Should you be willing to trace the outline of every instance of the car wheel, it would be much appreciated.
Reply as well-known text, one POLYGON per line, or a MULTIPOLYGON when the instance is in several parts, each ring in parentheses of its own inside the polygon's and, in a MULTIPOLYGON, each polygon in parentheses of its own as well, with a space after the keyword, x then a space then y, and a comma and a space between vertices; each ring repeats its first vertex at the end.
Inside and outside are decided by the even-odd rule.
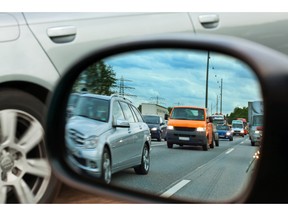
POLYGON ((208 139, 209 138, 206 138, 206 142, 202 147, 204 151, 208 151, 209 146, 208 139))
POLYGON ((157 139, 157 141, 160 141, 158 142, 162 141, 162 133, 160 131, 159 136, 157 139))
POLYGON ((134 169, 137 174, 141 174, 144 175, 148 173, 150 168, 150 152, 148 147, 147 144, 145 144, 143 149, 142 154, 141 164, 138 166, 134 168, 134 169))
POLYGON ((230 136, 229 141, 233 141, 233 137, 231 137, 230 136))
POLYGON ((255 142, 253 141, 251 141, 251 146, 255 146, 255 142))
POLYGON ((214 137, 212 137, 211 145, 210 143, 209 146, 212 150, 214 147, 214 137))
POLYGON ((215 140, 215 146, 218 147, 219 147, 219 139, 217 140, 215 140))
POLYGON ((105 183, 105 184, 109 184, 111 181, 112 174, 111 161, 111 157, 108 149, 106 148, 105 147, 103 152, 102 159, 102 164, 101 181, 105 183))
POLYGON ((173 148, 173 143, 169 142, 167 142, 167 147, 169 148, 173 148))
POLYGON ((0 203, 51 203, 60 190, 61 183, 53 174, 46 155, 46 151, 44 143, 44 139, 43 118, 45 110, 45 105, 40 100, 29 94, 18 90, 7 89, 1 90, 0 97, 0 185, 0 203))

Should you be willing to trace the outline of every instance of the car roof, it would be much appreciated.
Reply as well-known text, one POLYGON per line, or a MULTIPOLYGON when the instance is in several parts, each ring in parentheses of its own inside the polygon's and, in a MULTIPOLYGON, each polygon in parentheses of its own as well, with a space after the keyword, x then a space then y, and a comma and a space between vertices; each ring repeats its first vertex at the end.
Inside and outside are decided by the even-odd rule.
POLYGON ((202 109, 206 109, 206 108, 194 106, 174 106, 173 109, 178 108, 191 108, 202 109))
POLYGON ((132 104, 132 102, 126 98, 120 95, 118 95, 114 94, 109 96, 107 95, 102 95, 90 93, 86 93, 81 95, 83 97, 89 97, 105 100, 111 100, 112 98, 116 98, 118 100, 124 101, 129 103, 132 104))

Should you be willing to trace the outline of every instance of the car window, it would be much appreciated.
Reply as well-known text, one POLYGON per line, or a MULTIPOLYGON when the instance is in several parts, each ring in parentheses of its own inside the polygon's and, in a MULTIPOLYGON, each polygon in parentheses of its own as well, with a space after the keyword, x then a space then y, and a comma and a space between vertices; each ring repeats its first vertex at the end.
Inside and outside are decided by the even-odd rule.
POLYGON ((135 108, 137 107, 131 106, 134 114, 135 114, 138 121, 139 122, 143 122, 143 119, 141 115, 137 109, 135 108))
POLYGON ((125 118, 124 114, 123 113, 122 109, 118 101, 114 101, 113 104, 112 113, 113 111, 113 119, 117 120, 116 119, 124 120, 125 118))
POLYGON ((219 130, 229 130, 229 127, 227 126, 218 125, 216 128, 219 130))
POLYGON ((196 120, 204 120, 204 111, 203 109, 191 108, 176 108, 175 110, 174 108, 171 118, 176 119, 196 120))
POLYGON ((127 120, 130 122, 135 122, 135 120, 132 112, 131 109, 130 109, 128 104, 124 102, 120 102, 122 108, 126 119, 127 120))
POLYGON ((145 122, 147 123, 156 124, 160 124, 160 118, 157 116, 146 116, 148 115, 144 116, 145 122))
POLYGON ((107 122, 109 118, 109 101, 96 98, 92 97, 81 97, 79 100, 75 109, 74 115, 92 119, 100 121, 107 122))

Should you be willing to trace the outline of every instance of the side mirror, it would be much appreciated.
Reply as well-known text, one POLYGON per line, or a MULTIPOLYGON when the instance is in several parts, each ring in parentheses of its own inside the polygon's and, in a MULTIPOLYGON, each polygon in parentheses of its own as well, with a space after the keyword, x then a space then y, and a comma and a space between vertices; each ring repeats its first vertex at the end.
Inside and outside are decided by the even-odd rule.
MULTIPOLYGON (((288 103, 285 98, 288 94, 288 62, 287 57, 270 49, 254 43, 240 39, 221 36, 169 35, 116 43, 88 54, 72 66, 62 77, 50 99, 50 104, 46 120, 46 145, 53 170, 59 179, 72 186, 90 193, 107 193, 135 202, 184 203, 188 202, 205 203, 254 203, 269 202, 277 200, 288 201, 286 185, 288 181, 287 166, 288 162, 286 138, 284 128, 274 126, 282 124, 287 115, 288 103), (179 104, 201 106, 199 107, 211 106, 215 110, 218 103, 219 89, 215 75, 222 77, 225 85, 221 91, 223 98, 223 114, 229 114, 240 105, 244 107, 251 99, 263 100, 264 108, 264 124, 261 159, 247 167, 257 147, 251 145, 250 140, 244 138, 240 148, 230 149, 231 143, 219 141, 219 146, 213 146, 213 135, 210 135, 204 145, 209 145, 212 154, 199 150, 199 143, 194 144, 190 133, 204 134, 205 128, 196 120, 197 113, 185 113, 175 126, 168 126, 166 134, 159 134, 156 128, 150 130, 141 117, 141 113, 136 109, 144 102, 151 101, 155 104, 165 102, 165 110, 179 104), (102 101, 109 101, 117 92, 119 97, 119 114, 132 122, 129 132, 115 128, 110 129, 105 122, 82 116, 67 119, 67 102, 70 95, 82 88, 85 83, 88 92, 102 101), (91 142, 86 146, 76 145, 69 135, 69 131, 73 131, 73 122, 75 118, 82 122, 78 137, 86 139, 84 143, 91 142), (74 158, 73 163, 68 159, 73 150, 81 151, 80 158, 74 158), (103 179, 106 175, 112 177, 112 181, 102 183, 99 179, 103 179), (75 172, 70 166, 77 166, 82 172, 75 172), (235 167, 237 167, 237 176, 235 176, 235 167), (220 157, 211 158, 214 154, 220 157), (241 163, 234 165, 239 159, 241 163), (154 155, 150 158, 151 150, 154 155), (226 191, 232 192, 226 195, 226 191)), ((117 121, 116 125, 126 127, 128 121, 117 121)), ((235 139, 232 144, 236 146, 241 142, 235 139)), ((98 108, 100 112, 103 103, 98 102, 98 108)), ((152 115, 158 111, 150 110, 152 115)), ((110 106, 110 116, 113 111, 110 106)), ((166 113, 165 120, 169 119, 166 113)))
POLYGON ((208 120, 209 123, 213 123, 213 117, 209 116, 207 120, 208 120))
POLYGON ((165 120, 168 120, 169 118, 169 114, 165 114, 164 117, 165 120))
POLYGON ((130 127, 130 125, 128 121, 127 120, 123 120, 117 119, 115 124, 112 125, 115 127, 128 127, 126 128, 130 127))

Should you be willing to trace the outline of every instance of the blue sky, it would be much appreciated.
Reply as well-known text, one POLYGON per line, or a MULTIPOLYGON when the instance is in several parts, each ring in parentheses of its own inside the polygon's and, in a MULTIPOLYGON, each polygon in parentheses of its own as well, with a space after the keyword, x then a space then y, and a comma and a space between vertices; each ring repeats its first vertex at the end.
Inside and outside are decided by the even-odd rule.
MULTIPOLYGON (((111 66, 116 74, 116 79, 124 78, 124 86, 131 88, 124 89, 125 93, 136 95, 136 97, 129 97, 137 106, 142 103, 156 103, 157 99, 159 104, 165 107, 169 107, 179 105, 189 105, 205 107, 206 79, 207 57, 207 51, 179 50, 165 50, 160 50, 139 51, 131 53, 119 55, 105 60, 105 62, 111 66)), ((210 53, 209 65, 208 104, 209 114, 217 112, 217 94, 218 96, 218 112, 220 112, 220 84, 222 79, 222 111, 225 115, 231 113, 235 107, 240 107, 247 106, 248 101, 258 100, 262 100, 259 82, 249 67, 241 62, 237 59, 217 53, 210 53)))

